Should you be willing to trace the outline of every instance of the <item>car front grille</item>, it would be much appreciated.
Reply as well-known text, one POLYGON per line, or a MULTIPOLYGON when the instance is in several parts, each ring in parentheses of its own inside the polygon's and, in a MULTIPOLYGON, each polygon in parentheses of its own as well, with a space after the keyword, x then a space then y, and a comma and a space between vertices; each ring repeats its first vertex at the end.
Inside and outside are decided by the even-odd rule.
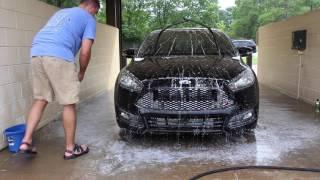
POLYGON ((234 102, 223 89, 219 84, 215 84, 214 80, 211 85, 206 82, 206 84, 202 86, 192 87, 192 83, 188 86, 182 87, 184 86, 176 87, 178 86, 164 87, 157 87, 149 88, 145 94, 137 101, 136 106, 140 108, 151 109, 155 110, 178 111, 200 111, 222 109, 227 108, 233 105, 234 102))
POLYGON ((145 116, 146 121, 147 121, 149 128, 153 129, 154 128, 158 129, 175 130, 188 130, 192 131, 197 130, 208 130, 218 132, 222 132, 223 130, 224 121, 224 117, 220 116, 204 117, 193 117, 187 116, 183 117, 175 116, 171 116, 151 115, 147 115, 149 116, 145 116))

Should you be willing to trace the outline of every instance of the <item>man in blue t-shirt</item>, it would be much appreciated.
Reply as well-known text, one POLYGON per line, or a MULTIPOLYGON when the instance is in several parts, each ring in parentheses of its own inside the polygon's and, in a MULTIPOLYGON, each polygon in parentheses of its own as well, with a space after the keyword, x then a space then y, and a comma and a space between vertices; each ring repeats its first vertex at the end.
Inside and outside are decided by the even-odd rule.
POLYGON ((79 7, 63 9, 55 13, 41 30, 35 36, 32 44, 31 53, 31 59, 33 79, 33 87, 34 101, 27 120, 27 129, 20 148, 20 152, 27 153, 36 154, 36 150, 32 142, 32 135, 39 122, 47 104, 55 99, 63 106, 63 124, 65 132, 65 141, 66 149, 64 155, 64 159, 73 159, 89 152, 88 145, 77 145, 75 142, 76 120, 76 103, 79 102, 80 83, 83 79, 91 56, 91 50, 96 34, 96 22, 94 17, 97 13, 100 7, 100 0, 81 0, 79 7), (75 58, 80 48, 79 61, 80 69, 78 73, 75 62, 75 58))

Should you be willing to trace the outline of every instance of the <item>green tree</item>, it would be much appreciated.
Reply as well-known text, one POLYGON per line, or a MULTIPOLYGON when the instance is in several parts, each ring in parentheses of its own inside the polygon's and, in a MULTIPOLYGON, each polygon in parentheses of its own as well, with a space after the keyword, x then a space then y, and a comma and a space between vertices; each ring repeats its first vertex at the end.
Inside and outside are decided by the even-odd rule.
POLYGON ((284 20, 292 16, 300 15, 305 13, 319 8, 320 6, 320 0, 236 0, 236 6, 233 11, 233 20, 231 26, 231 35, 235 38, 250 38, 254 39, 257 31, 259 27, 270 23, 279 21, 284 20))
MULTIPOLYGON (((219 18, 219 14, 218 9, 217 0, 192 0, 194 1, 186 0, 123 0, 122 19, 123 17, 123 30, 124 44, 133 42, 140 43, 145 37, 148 34, 152 31, 157 29, 161 29, 169 25, 182 20, 184 17, 193 19, 197 21, 202 22, 207 25, 212 27, 216 27, 220 23, 219 18)), ((177 27, 187 26, 186 24, 177 27)), ((194 24, 191 26, 195 26, 194 24)))
POLYGON ((106 0, 104 0, 100 1, 101 5, 100 3, 100 8, 98 14, 96 16, 97 21, 101 23, 106 24, 107 20, 106 9, 107 7, 106 0))
POLYGON ((122 33, 124 42, 140 42, 144 37, 146 33, 150 32, 150 21, 151 15, 149 11, 148 10, 148 6, 149 2, 145 0, 123 0, 122 2, 123 6, 122 13, 123 11, 122 18, 123 23, 122 28, 122 33))
POLYGON ((168 19, 170 23, 180 20, 185 17, 196 21, 201 22, 211 27, 216 27, 219 22, 219 13, 218 11, 219 9, 217 0, 192 0, 194 1, 186 0, 180 0, 176 1, 176 3, 178 5, 174 6, 179 8, 173 8, 173 15, 171 19, 170 18, 168 19))
POLYGON ((232 8, 228 8, 225 10, 219 10, 219 22, 217 26, 218 28, 219 29, 229 34, 231 30, 231 24, 233 20, 233 16, 232 16, 234 7, 230 7, 232 8))
POLYGON ((175 21, 182 19, 182 12, 180 8, 177 7, 181 6, 181 0, 173 1, 175 0, 150 0, 150 14, 152 15, 151 22, 152 30, 157 29, 161 29, 165 27, 175 21))
POLYGON ((237 0, 235 1, 236 7, 234 8, 233 15, 233 21, 231 25, 232 33, 231 31, 231 36, 236 37, 250 38, 255 37, 255 33, 259 25, 258 26, 258 21, 260 10, 262 8, 258 7, 261 5, 258 1, 254 0, 237 0))

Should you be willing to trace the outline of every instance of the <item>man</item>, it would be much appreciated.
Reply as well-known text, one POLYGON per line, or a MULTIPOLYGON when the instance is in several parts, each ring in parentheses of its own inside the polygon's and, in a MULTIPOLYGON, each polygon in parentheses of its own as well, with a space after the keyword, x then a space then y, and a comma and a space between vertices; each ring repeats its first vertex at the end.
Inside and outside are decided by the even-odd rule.
POLYGON ((54 14, 43 28, 38 32, 33 41, 31 51, 31 59, 33 78, 33 87, 34 101, 28 116, 26 132, 19 150, 23 153, 29 153, 36 154, 36 149, 33 145, 32 138, 33 133, 39 122, 46 106, 56 98, 59 104, 63 105, 63 123, 65 135, 65 148, 64 159, 73 159, 89 152, 88 145, 79 145, 75 144, 76 119, 76 104, 79 100, 80 83, 83 79, 91 56, 91 49, 96 33, 96 24, 94 16, 96 15, 100 7, 99 0, 81 0, 79 7, 63 9, 54 14), (75 63, 75 57, 81 47, 79 58, 80 70, 78 73, 75 63))

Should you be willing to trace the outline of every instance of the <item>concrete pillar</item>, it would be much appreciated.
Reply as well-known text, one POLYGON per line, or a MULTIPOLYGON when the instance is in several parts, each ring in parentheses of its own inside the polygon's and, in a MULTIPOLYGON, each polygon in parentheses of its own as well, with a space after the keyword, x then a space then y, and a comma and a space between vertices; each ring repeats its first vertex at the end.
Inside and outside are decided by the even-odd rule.
MULTIPOLYGON (((119 45, 120 47, 119 52, 121 56, 122 52, 121 54, 122 48, 122 14, 121 12, 122 8, 121 4, 121 0, 107 0, 107 6, 106 10, 107 18, 107 24, 111 26, 117 27, 119 30, 119 45)), ((126 65, 126 61, 125 58, 120 57, 120 68, 122 68, 126 65)))

